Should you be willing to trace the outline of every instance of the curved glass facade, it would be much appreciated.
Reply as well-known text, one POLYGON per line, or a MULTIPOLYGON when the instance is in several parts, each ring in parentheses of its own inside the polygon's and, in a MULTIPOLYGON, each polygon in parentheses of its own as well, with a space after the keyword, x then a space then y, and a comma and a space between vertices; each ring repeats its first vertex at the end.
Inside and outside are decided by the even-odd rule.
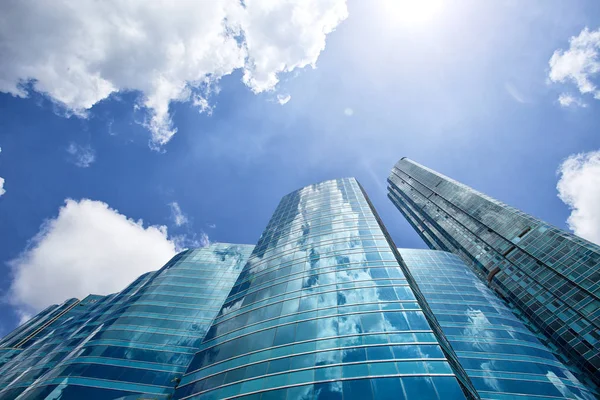
MULTIPOLYGON (((151 399, 165 399, 170 396, 240 272, 254 246, 214 244, 208 247, 184 252, 177 255, 159 271, 143 275, 123 291, 110 296, 89 296, 82 301, 72 300, 68 302, 72 308, 60 317, 62 320, 48 324, 9 361, 0 370, 0 399, 91 399, 112 399, 124 397, 151 399)), ((10 337, 6 344, 15 343, 10 337)), ((27 324, 23 331, 31 331, 27 324)), ((37 316, 32 322, 36 327, 37 316)))
POLYGON ((432 249, 450 251, 460 256, 483 281, 520 313, 533 329, 540 332, 549 346, 561 358, 575 367, 575 371, 588 381, 600 386, 600 270, 600 246, 563 231, 408 159, 403 157, 394 167, 388 181, 389 197, 432 249))
POLYGON ((300 189, 283 198, 195 356, 175 393, 175 399, 343 399, 456 399, 465 398, 457 379, 418 301, 399 265, 397 257, 356 180, 352 178, 325 182, 300 189))
POLYGON ((402 258, 411 272, 459 359, 479 393, 482 399, 525 399, 548 400, 561 398, 591 400, 595 398, 573 375, 510 310, 464 263, 458 256, 446 252, 426 250, 399 249, 402 258))

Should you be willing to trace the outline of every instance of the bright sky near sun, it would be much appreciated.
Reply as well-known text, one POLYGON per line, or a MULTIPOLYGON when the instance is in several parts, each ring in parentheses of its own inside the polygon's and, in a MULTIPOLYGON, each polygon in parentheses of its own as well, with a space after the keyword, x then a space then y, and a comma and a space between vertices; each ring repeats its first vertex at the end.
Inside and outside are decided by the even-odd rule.
POLYGON ((288 0, 153 1, 129 0, 43 2, 23 0, 0 3, 0 328, 1 336, 41 309, 70 297, 116 292, 144 272, 157 269, 180 249, 214 241, 255 244, 281 197, 299 187, 331 178, 354 176, 362 183, 399 248, 425 246, 386 198, 386 178, 395 161, 406 156, 518 208, 600 244, 600 88, 600 2, 592 0, 574 2, 447 0, 288 0))

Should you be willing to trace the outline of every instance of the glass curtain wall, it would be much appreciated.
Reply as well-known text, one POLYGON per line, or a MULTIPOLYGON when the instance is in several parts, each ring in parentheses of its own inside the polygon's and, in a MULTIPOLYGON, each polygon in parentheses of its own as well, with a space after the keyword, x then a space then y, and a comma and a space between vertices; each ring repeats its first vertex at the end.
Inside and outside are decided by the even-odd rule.
POLYGON ((447 252, 427 250, 399 249, 402 258, 410 270, 462 364, 482 398, 499 400, 519 398, 524 400, 581 399, 592 400, 596 398, 550 351, 473 272, 464 263, 458 256, 447 252))
POLYGON ((0 399, 108 399, 125 397, 151 399, 165 399, 170 396, 194 354, 251 252, 253 246, 220 244, 214 244, 207 247, 180 253, 158 271, 143 275, 121 292, 107 296, 91 296, 76 304, 63 321, 46 330, 35 343, 24 349, 0 369, 0 399))
POLYGON ((455 374, 398 262, 396 249, 392 248, 359 184, 351 178, 329 181, 305 187, 284 197, 278 207, 175 392, 175 399, 362 399, 465 399, 455 374))

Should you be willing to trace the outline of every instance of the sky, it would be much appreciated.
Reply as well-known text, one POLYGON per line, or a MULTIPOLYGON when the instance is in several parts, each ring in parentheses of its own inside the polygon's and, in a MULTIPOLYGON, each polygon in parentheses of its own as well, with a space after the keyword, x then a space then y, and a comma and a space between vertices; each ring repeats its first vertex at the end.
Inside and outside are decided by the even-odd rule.
POLYGON ((353 176, 361 182, 398 247, 424 249, 425 245, 386 197, 386 179, 394 163, 405 156, 561 228, 600 244, 600 88, 600 2, 594 1, 375 0, 367 2, 356 0, 228 0, 208 2, 78 1, 39 2, 26 0, 0 2, 0 337, 42 309, 71 297, 117 292, 142 273, 159 268, 179 250, 215 242, 255 244, 283 194, 328 179, 353 176))

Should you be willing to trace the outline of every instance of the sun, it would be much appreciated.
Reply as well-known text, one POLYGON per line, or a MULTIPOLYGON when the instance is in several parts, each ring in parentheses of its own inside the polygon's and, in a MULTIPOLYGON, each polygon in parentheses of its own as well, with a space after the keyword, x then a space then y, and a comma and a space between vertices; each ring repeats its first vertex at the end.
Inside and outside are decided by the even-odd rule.
POLYGON ((435 19, 442 11, 444 0, 382 0, 383 6, 383 11, 388 19, 392 22, 408 26, 427 24, 435 19))

